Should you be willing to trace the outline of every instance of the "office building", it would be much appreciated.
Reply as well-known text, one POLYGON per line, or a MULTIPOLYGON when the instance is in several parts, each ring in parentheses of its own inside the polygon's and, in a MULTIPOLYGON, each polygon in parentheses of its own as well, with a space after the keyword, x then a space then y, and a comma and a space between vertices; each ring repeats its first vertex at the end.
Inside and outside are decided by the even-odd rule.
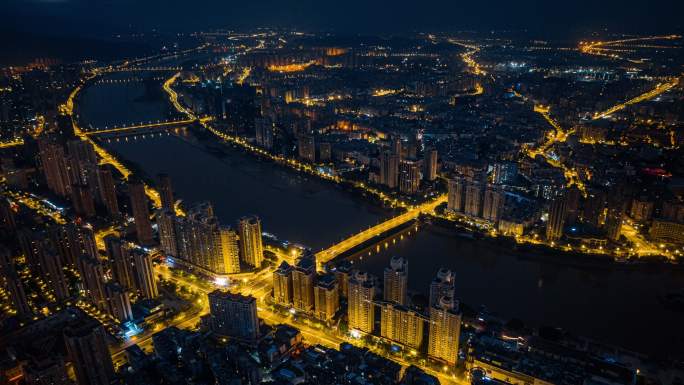
POLYGON ((252 342, 256 341, 259 331, 259 321, 257 317, 257 309, 255 297, 216 290, 208 295, 210 310, 210 320, 211 330, 218 335, 234 338, 245 341, 252 342))
POLYGON ((325 275, 318 279, 314 287, 314 305, 315 310, 314 314, 316 318, 325 321, 330 321, 335 315, 339 309, 339 292, 338 283, 333 275, 325 275))
POLYGON ((384 303, 380 306, 381 312, 381 336, 395 343, 415 349, 417 349, 422 345, 424 330, 424 320, 422 316, 416 312, 402 305, 391 303, 384 303))
POLYGON ((263 260, 263 249, 261 224, 260 219, 256 216, 248 216, 240 219, 239 224, 240 248, 242 260, 250 266, 257 268, 261 267, 263 260))
POLYGON ((454 274, 452 271, 445 268, 440 268, 430 284, 429 299, 429 307, 437 306, 440 298, 445 297, 454 298, 455 294, 455 279, 454 274))
POLYGON ((401 193, 408 194, 415 194, 419 191, 420 187, 420 181, 421 177, 420 170, 420 164, 415 161, 405 160, 401 160, 399 168, 399 188, 401 193))
POLYGON ((135 223, 135 227, 137 238, 140 244, 144 246, 148 246, 153 244, 152 228, 150 220, 148 199, 145 192, 145 187, 142 181, 137 179, 131 178, 128 183, 130 202, 133 216, 135 223))
POLYGON ((557 241, 562 237, 567 213, 565 196, 558 196, 554 197, 550 204, 546 232, 546 237, 548 241, 557 241))
POLYGON ((172 185, 170 176, 164 173, 158 174, 159 188, 159 192, 161 204, 161 208, 169 210, 173 212, 174 208, 174 201, 172 185))
POLYGON ((423 164, 424 168, 423 174, 423 178, 427 181, 433 181, 437 179, 438 165, 438 153, 436 149, 431 149, 426 152, 423 164))
POLYGON ((95 319, 88 317, 88 318, 76 320, 64 330, 64 339, 69 358, 73 366, 77 381, 79 385, 109 385, 114 377, 114 369, 109 349, 106 340, 106 333, 102 325, 95 319))
POLYGON ((275 304, 287 307, 291 306, 293 302, 293 296, 292 267, 287 262, 283 261, 277 269, 273 273, 273 299, 275 304))
POLYGON ((397 188, 399 181, 399 165, 400 159, 399 155, 394 154, 389 151, 385 151, 381 153, 380 160, 380 183, 386 186, 391 189, 397 188))
POLYGON ((310 258, 301 258, 292 270, 293 306, 297 311, 308 312, 306 313, 313 311, 315 306, 314 293, 314 287, 316 276, 316 271, 315 262, 310 258))
POLYGON ((373 332, 375 318, 374 299, 376 289, 374 279, 366 273, 357 271, 350 277, 349 286, 348 309, 348 325, 350 330, 354 330, 368 334, 373 332))
POLYGON ((403 305, 407 304, 408 267, 408 262, 406 259, 395 256, 391 258, 389 267, 385 268, 384 273, 384 281, 383 296, 385 301, 387 301, 403 305))
POLYGON ((428 356, 432 358, 446 363, 448 365, 453 366, 457 363, 459 345, 461 322, 461 315, 458 308, 458 304, 452 297, 442 297, 437 305, 430 308, 430 321, 428 349, 428 356))

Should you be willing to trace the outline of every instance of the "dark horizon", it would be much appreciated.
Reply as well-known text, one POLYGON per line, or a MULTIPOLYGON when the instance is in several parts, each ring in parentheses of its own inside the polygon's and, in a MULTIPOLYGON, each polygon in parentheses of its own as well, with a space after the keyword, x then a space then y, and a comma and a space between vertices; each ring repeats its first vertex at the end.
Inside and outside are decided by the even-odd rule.
POLYGON ((425 31, 474 30, 480 32, 492 30, 517 30, 536 35, 578 38, 592 32, 615 33, 671 33, 681 30, 684 4, 669 0, 654 0, 647 5, 642 2, 610 0, 598 3, 585 0, 559 4, 530 0, 515 2, 496 0, 485 2, 459 3, 441 0, 428 0, 418 3, 406 0, 365 2, 361 0, 351 0, 340 3, 306 0, 291 2, 264 0, 237 3, 232 1, 198 0, 189 5, 181 0, 158 1, 153 0, 140 4, 131 0, 112 1, 58 0, 9 0, 6 6, 6 31, 29 32, 37 35, 99 37, 117 33, 160 31, 166 33, 219 29, 239 29, 265 27, 278 27, 317 31, 329 31, 342 34, 392 34, 425 31))

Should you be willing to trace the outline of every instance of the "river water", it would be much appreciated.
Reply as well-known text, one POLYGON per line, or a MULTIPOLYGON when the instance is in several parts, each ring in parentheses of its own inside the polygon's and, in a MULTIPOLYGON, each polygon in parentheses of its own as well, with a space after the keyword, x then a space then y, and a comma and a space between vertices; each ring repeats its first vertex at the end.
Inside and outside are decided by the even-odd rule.
MULTIPOLYGON (((448 267, 456 273, 457 297, 475 309, 484 304, 491 312, 506 318, 516 317, 532 325, 550 325, 562 327, 569 331, 650 354, 682 354, 684 350, 684 312, 670 311, 659 302, 659 295, 684 288, 684 273, 664 267, 646 269, 622 266, 576 266, 538 258, 525 258, 511 251, 503 251, 488 243, 445 234, 428 228, 361 260, 354 260, 355 265, 379 276, 393 254, 409 259, 409 286, 412 291, 427 292, 429 282, 440 266, 448 267)), ((362 201, 332 184, 279 167, 228 147, 223 155, 208 152, 201 143, 171 135, 113 139, 103 144, 127 161, 134 163, 150 178, 163 171, 171 175, 176 195, 187 204, 204 200, 211 201, 222 223, 231 224, 242 215, 257 214, 262 218, 264 230, 285 239, 319 250, 352 233, 382 220, 387 213, 362 201)), ((168 103, 148 85, 146 90, 144 83, 94 85, 84 90, 80 102, 81 122, 95 126, 162 119, 175 116, 168 103)))

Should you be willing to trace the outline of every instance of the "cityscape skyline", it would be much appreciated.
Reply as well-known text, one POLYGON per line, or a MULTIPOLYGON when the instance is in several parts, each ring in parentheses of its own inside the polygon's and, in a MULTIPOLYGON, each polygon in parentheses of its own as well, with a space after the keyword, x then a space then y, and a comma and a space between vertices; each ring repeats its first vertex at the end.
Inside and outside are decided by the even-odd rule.
POLYGON ((684 38, 678 31, 680 5, 655 3, 643 10, 624 2, 553 4, 493 1, 488 3, 404 2, 288 3, 149 2, 133 5, 131 1, 13 0, 7 6, 15 19, 4 32, 20 37, 5 48, 0 71, 0 385, 112 385, 195 384, 542 385, 680 385, 684 378, 684 169, 684 38), (453 28, 465 17, 478 31, 453 28), (18 25, 30 12, 35 26, 18 25))

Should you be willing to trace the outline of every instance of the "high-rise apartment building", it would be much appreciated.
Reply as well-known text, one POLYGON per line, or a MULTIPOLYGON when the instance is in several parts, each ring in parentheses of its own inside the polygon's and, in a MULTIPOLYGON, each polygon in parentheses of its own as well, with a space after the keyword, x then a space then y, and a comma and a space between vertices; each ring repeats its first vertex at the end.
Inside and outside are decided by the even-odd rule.
POLYGON ((263 261, 263 248, 262 239, 261 220, 256 216, 248 216, 240 219, 239 224, 240 245, 241 257, 244 262, 249 265, 256 268, 260 268, 263 261))
POLYGON ((325 275, 318 279, 314 287, 315 318, 325 321, 328 321, 332 319, 339 309, 339 292, 338 283, 333 275, 325 275))
POLYGON ((158 210, 157 215, 157 220, 162 250, 167 254, 172 255, 187 263, 200 268, 211 274, 217 274, 222 275, 240 272, 238 241, 238 234, 230 228, 221 226, 213 213, 213 207, 207 201, 191 207, 187 212, 185 217, 176 217, 170 210, 158 210))
POLYGON ((495 224, 497 224, 501 217, 505 201, 505 193, 500 187, 493 185, 489 185, 486 190, 484 195, 483 210, 482 218, 495 224))
POLYGON ((426 152, 423 165, 424 166, 423 177, 426 181, 433 181, 437 179, 438 165, 438 153, 436 149, 431 149, 426 152))
POLYGON ((164 173, 158 174, 159 186, 159 192, 161 204, 161 208, 173 211, 175 201, 174 201, 172 184, 171 179, 169 175, 164 173))
POLYGON ((128 183, 129 193, 131 208, 135 223, 135 228, 138 241, 144 246, 147 246, 153 244, 152 226, 150 220, 148 199, 145 192, 145 186, 139 179, 131 178, 128 183))
POLYGON ((554 197, 550 204, 546 232, 546 237, 548 241, 556 241, 562 237, 567 212, 565 196, 558 196, 554 197))
POLYGON ((452 366, 456 364, 458 356, 461 322, 461 315, 458 308, 458 304, 453 298, 447 297, 442 297, 437 305, 430 308, 430 322, 428 352, 428 356, 452 366))
POLYGON ((100 165, 97 171, 98 190, 100 195, 100 200, 105 207, 108 214, 115 219, 121 217, 113 175, 113 167, 109 165, 100 165))
POLYGON ((391 303, 385 303, 380 306, 381 312, 381 336, 394 342, 417 350, 421 345, 423 339, 424 329, 424 320, 422 316, 416 312, 402 305, 391 303))
POLYGON ((381 153, 380 160, 380 183, 386 186, 391 189, 397 188, 399 181, 399 168, 400 156, 393 153, 389 151, 385 151, 381 153))
POLYGON ((56 194, 62 197, 69 197, 72 182, 64 148, 61 143, 57 142, 54 138, 48 136, 39 138, 38 143, 38 147, 41 167, 47 183, 47 187, 56 194))
POLYGON ((482 215, 483 203, 483 186, 478 182, 468 182, 466 187, 465 198, 465 205, 464 210, 465 214, 474 217, 479 217, 482 215))
POLYGON ((245 296, 217 290, 208 295, 210 310, 210 322, 212 331, 220 335, 234 338, 245 341, 252 342, 256 341, 259 331, 259 321, 257 315, 256 299, 251 296, 245 296))
POLYGON ((313 136, 309 135, 300 135, 298 139, 298 146, 299 158, 306 161, 314 163, 316 159, 315 157, 316 153, 315 148, 315 141, 313 136))
POLYGON ((316 276, 316 269, 315 262, 310 258, 301 258, 294 267, 292 271, 293 299, 293 306, 297 311, 308 312, 312 312, 315 306, 314 293, 314 288, 316 276))
POLYGON ((445 268, 440 268, 430 284, 429 297, 429 307, 436 306, 439 302, 440 298, 445 297, 454 298, 455 294, 455 279, 454 274, 452 271, 445 268))
POLYGON ((135 285, 139 293, 143 298, 150 299, 158 298, 159 293, 152 263, 153 255, 149 253, 139 250, 133 250, 132 253, 133 267, 135 285))
POLYGON ((402 193, 407 194, 415 194, 419 191, 420 187, 420 181, 421 177, 420 170, 420 165, 418 162, 409 160, 401 160, 399 167, 399 188, 402 193))
POLYGON ((111 357, 106 341, 106 333, 102 325, 95 319, 88 317, 84 320, 76 320, 64 330, 64 338, 69 358, 73 366, 77 381, 79 385, 109 385, 114 377, 114 369, 111 357))
POLYGON ((293 303, 293 295, 292 266, 287 263, 284 260, 277 269, 273 273, 273 299, 275 303, 281 306, 291 306, 293 303))
POLYGON ((348 321, 350 330, 356 330, 367 334, 373 332, 375 318, 374 299, 376 289, 374 280, 367 273, 356 271, 350 279, 349 284, 348 311, 348 321))
POLYGON ((459 178, 450 179, 448 183, 448 196, 447 209, 453 212, 461 213, 464 211, 465 203, 465 197, 466 183, 464 178, 459 177, 459 178))
POLYGON ((408 261, 401 257, 395 256, 391 258, 389 267, 385 268, 384 273, 384 283, 383 294, 384 300, 402 305, 406 305, 407 301, 408 269, 408 261))
POLYGON ((171 210, 165 209, 161 209, 156 211, 156 220, 160 244, 160 248, 166 255, 178 256, 176 229, 176 218, 174 212, 171 210))
POLYGON ((116 282, 110 281, 105 284, 106 306, 106 312, 120 323, 124 323, 133 319, 132 309, 129 296, 129 292, 116 282))

